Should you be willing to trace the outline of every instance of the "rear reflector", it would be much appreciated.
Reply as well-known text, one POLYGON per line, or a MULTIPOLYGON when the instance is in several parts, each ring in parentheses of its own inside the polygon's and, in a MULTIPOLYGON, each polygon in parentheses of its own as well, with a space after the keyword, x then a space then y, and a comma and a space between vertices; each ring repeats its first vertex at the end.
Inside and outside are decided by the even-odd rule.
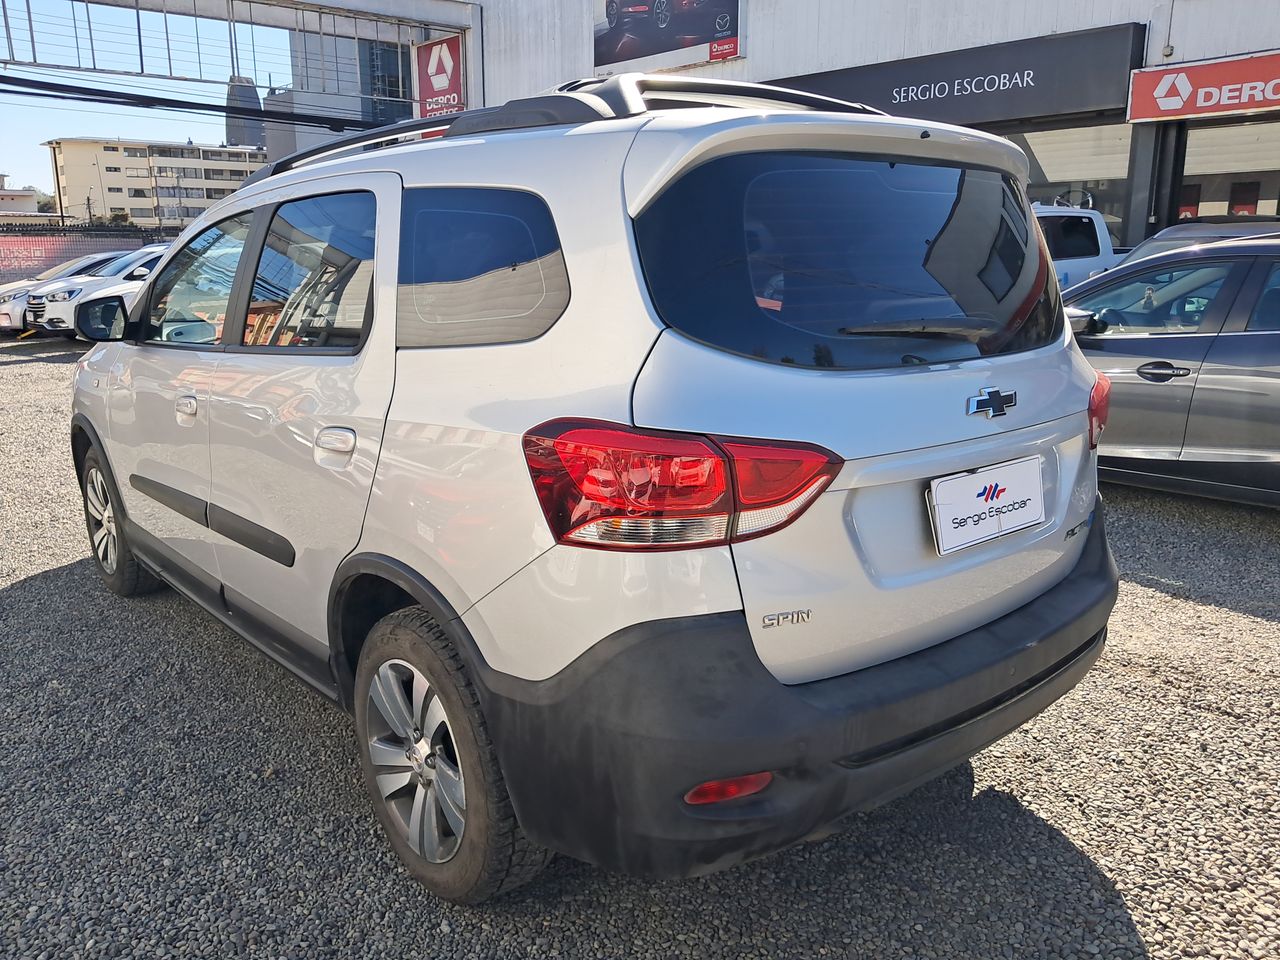
POLYGON ((552 532, 559 542, 610 549, 665 549, 720 544, 770 533, 797 518, 838 472, 841 462, 827 450, 806 444, 714 438, 645 430, 604 422, 561 420, 540 425, 524 436, 524 451, 536 492, 552 532))
POLYGON ((688 791, 684 797, 685 802, 691 805, 702 805, 722 802, 759 793, 771 783, 773 776, 769 771, 718 780, 707 781, 688 791))
POLYGON ((1111 382, 1105 374, 1099 372, 1096 376, 1096 380, 1091 392, 1088 412, 1089 420, 1090 449, 1096 449, 1109 417, 1109 412, 1111 389, 1111 382))

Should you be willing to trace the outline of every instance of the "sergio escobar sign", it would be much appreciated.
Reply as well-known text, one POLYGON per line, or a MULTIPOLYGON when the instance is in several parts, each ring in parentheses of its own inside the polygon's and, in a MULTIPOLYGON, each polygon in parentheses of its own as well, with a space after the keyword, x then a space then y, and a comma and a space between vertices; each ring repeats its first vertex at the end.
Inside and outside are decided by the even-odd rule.
POLYGON ((958 97, 1035 86, 1035 69, 1025 69, 1010 73, 988 74, 984 76, 964 77, 915 85, 902 86, 892 89, 892 103, 898 104, 937 99, 953 96, 958 97))
POLYGON ((1239 115, 1280 109, 1280 51, 1175 66, 1134 71, 1131 78, 1128 118, 1131 122, 1167 120, 1208 116, 1239 115))

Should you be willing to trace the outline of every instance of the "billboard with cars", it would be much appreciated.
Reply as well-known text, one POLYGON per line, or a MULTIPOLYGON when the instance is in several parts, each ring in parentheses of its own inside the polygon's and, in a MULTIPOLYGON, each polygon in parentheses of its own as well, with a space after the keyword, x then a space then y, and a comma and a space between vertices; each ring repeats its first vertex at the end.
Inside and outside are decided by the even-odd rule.
POLYGON ((743 55, 740 25, 740 0, 598 0, 594 30, 594 64, 597 76, 627 72, 672 69, 704 62, 732 59, 743 55))

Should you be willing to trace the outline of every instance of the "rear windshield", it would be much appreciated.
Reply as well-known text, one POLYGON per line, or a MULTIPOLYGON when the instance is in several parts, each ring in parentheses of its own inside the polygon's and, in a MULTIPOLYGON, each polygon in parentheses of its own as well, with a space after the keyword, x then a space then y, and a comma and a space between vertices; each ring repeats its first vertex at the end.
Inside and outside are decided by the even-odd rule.
POLYGON ((846 370, 953 361, 1031 349, 1051 343, 1062 331, 1056 283, 1041 252, 1037 231, 1020 190, 1006 175, 984 169, 837 154, 769 152, 727 156, 699 166, 668 188, 636 221, 638 249, 653 301, 663 320, 686 335, 717 348, 771 362, 846 370))

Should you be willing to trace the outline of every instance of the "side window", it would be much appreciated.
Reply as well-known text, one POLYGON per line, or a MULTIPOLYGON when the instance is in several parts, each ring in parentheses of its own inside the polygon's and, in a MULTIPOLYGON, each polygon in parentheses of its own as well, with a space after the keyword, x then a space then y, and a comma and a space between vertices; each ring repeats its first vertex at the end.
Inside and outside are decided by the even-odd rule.
POLYGON ((1280 264, 1272 267, 1266 283, 1255 306, 1246 328, 1250 332, 1271 332, 1280 331, 1280 264))
POLYGON ((539 337, 562 315, 570 299, 569 280, 557 232, 547 205, 533 194, 507 189, 423 188, 405 190, 402 211, 397 308, 397 346, 421 347, 515 342, 539 337))
POLYGON ((1052 215, 1040 217, 1040 222, 1051 257, 1055 260, 1097 257, 1100 253, 1100 249, 1097 230, 1091 217, 1063 215, 1052 215))
POLYGON ((1102 327, 1098 335, 1133 334, 1182 334, 1199 332, 1232 268, 1232 263, 1200 263, 1188 266, 1169 267, 1148 271, 1073 302, 1071 306, 1094 313, 1102 327))
POLYGON ((255 275, 242 345, 253 346, 355 349, 360 345, 371 322, 376 218, 376 198, 369 192, 354 192, 309 198, 282 204, 273 214, 255 275))
POLYGON ((220 344, 229 300, 240 257, 249 232, 251 214, 245 213, 220 222, 197 235, 166 264, 153 285, 141 340, 204 345, 220 344))

